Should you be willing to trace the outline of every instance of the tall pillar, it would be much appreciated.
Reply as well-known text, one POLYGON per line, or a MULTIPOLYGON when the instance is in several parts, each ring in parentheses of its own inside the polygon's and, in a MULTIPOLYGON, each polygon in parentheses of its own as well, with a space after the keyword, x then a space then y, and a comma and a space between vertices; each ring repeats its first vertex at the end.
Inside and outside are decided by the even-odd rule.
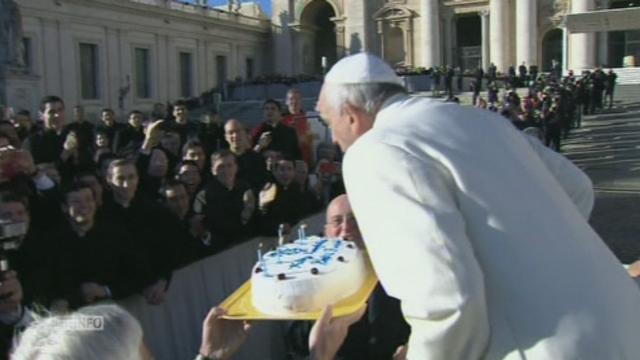
POLYGON ((490 61, 490 44, 489 33, 490 27, 489 12, 488 10, 484 10, 479 12, 481 19, 481 37, 482 59, 482 67, 485 71, 489 67, 490 61))
POLYGON ((444 63, 450 66, 455 66, 452 53, 452 48, 454 43, 453 36, 453 22, 452 15, 447 15, 444 19, 444 31, 446 40, 443 45, 444 45, 444 52, 445 56, 444 63))
MULTIPOLYGON (((570 62, 569 69, 573 69, 575 71, 579 71, 585 69, 592 69, 595 65, 595 33, 577 33, 570 35, 570 62)), ((571 13, 581 13, 588 12, 594 9, 594 0, 573 0, 571 3, 571 13)))
POLYGON ((490 0, 490 54, 491 60, 496 66, 498 71, 505 72, 509 68, 508 59, 507 47, 508 45, 508 34, 507 27, 509 14, 508 10, 509 0, 490 0))
POLYGON ((612 66, 612 64, 609 64, 608 47, 609 47, 608 40, 608 32, 604 31, 598 33, 598 42, 597 40, 598 49, 597 64, 601 66, 612 66))
POLYGON ((537 6, 535 0, 516 0, 516 15, 518 19, 516 23, 516 66, 521 64, 524 62, 528 65, 536 64, 537 60, 537 6))
POLYGON ((567 26, 563 24, 561 28, 562 28, 562 66, 563 74, 567 72, 568 72, 568 65, 569 36, 568 31, 566 27, 567 26))
POLYGON ((422 40, 422 63, 425 68, 440 65, 440 35, 439 0, 421 0, 420 6, 422 40))
MULTIPOLYGON (((598 40, 597 43, 598 49, 597 54, 598 52, 597 59, 598 65, 604 65, 611 66, 614 64, 609 64, 609 58, 608 54, 609 46, 608 39, 609 39, 608 35, 609 33, 605 31, 600 31, 597 36, 598 40)), ((610 0, 600 0, 600 9, 608 9, 610 6, 610 0)))

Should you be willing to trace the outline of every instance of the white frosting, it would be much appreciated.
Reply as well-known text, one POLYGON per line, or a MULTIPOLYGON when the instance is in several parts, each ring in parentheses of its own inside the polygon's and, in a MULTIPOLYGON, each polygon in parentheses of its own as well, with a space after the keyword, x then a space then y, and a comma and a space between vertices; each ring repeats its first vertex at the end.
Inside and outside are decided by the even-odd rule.
POLYGON ((312 236, 282 246, 263 255, 252 270, 252 300, 255 307, 262 312, 277 315, 322 310, 327 304, 332 304, 357 292, 366 280, 367 272, 363 254, 353 242, 340 239, 329 239, 312 236))

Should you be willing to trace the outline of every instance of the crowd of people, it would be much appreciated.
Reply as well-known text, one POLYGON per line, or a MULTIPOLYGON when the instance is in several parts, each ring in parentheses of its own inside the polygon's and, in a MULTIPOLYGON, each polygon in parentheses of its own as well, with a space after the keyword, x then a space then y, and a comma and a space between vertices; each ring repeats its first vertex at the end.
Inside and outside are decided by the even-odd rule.
POLYGON ((73 107, 73 122, 65 122, 65 100, 55 96, 47 96, 41 101, 39 122, 26 111, 12 112, 0 122, 0 220, 7 229, 20 225, 23 231, 3 237, 3 259, 8 265, 0 284, 0 330, 3 341, 1 352, 6 354, 14 331, 28 322, 31 304, 56 312, 75 309, 107 299, 115 300, 141 293, 149 304, 163 303, 174 270, 257 236, 275 236, 282 224, 286 230, 304 217, 322 210, 331 199, 344 192, 340 171, 339 152, 333 144, 314 144, 297 89, 290 89, 285 110, 277 100, 267 100, 263 105, 265 121, 251 131, 240 120, 230 119, 224 122, 216 112, 206 112, 200 122, 189 119, 187 103, 176 101, 168 111, 158 105, 149 117, 136 109, 128 114, 126 123, 116 121, 115 111, 107 108, 101 110, 97 122, 87 119, 82 106, 73 107))
POLYGON ((510 120, 518 128, 536 134, 548 146, 560 152, 562 140, 568 137, 570 130, 581 127, 582 116, 599 113, 612 107, 617 75, 610 69, 606 74, 600 67, 592 71, 585 71, 579 76, 575 76, 572 70, 563 78, 560 73, 540 74, 533 72, 527 74, 525 65, 520 65, 520 75, 516 76, 513 65, 510 69, 508 78, 500 86, 495 74, 495 70, 490 70, 486 77, 486 97, 481 96, 482 85, 485 75, 480 69, 470 86, 473 93, 473 104, 477 107, 497 112, 510 120), (522 97, 518 94, 517 87, 526 87, 526 94, 522 97))

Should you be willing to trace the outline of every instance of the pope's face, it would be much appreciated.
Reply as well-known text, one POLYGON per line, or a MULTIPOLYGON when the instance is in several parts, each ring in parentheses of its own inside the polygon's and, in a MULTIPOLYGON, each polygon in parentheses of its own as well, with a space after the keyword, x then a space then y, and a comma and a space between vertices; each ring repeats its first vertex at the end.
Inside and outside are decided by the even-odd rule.
POLYGON ((357 138, 350 125, 350 120, 345 112, 338 112, 328 103, 326 94, 327 90, 327 86, 323 86, 319 98, 316 108, 320 115, 327 123, 330 128, 333 141, 339 145, 342 151, 346 151, 357 138))

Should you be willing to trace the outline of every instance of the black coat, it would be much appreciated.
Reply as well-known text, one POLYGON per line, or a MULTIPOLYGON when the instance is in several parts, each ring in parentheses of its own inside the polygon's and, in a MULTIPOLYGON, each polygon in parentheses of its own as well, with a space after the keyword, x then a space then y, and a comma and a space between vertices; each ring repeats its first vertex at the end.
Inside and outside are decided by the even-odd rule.
MULTIPOLYGON (((361 359, 374 360, 386 360, 391 359, 397 347, 406 344, 410 333, 410 327, 404 320, 400 306, 400 301, 387 295, 382 286, 378 285, 369 299, 367 310, 361 319, 350 327, 348 334, 343 344, 338 351, 336 359, 357 360, 361 359)), ((289 351, 299 356, 308 356, 308 338, 313 323, 309 321, 295 321, 288 324, 286 340, 289 351)))

